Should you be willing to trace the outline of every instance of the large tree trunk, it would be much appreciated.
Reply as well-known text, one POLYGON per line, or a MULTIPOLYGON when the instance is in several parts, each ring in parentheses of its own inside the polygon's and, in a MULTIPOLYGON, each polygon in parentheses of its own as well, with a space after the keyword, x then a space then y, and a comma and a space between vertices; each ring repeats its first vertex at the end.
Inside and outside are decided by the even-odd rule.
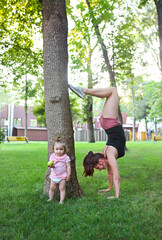
MULTIPOLYGON (((74 140, 71 114, 69 100, 68 92, 67 71, 68 56, 67 47, 67 35, 68 29, 67 24, 66 9, 65 0, 42 0, 43 22, 43 47, 44 69, 44 79, 45 101, 45 108, 46 120, 48 136, 48 159, 51 153, 51 148, 54 141, 59 135, 66 144, 68 149, 68 154, 71 159, 71 166, 72 170, 71 179, 67 184, 67 197, 76 196, 81 196, 82 194, 81 190, 79 186, 76 174, 75 163, 74 140)), ((48 168, 46 173, 46 177, 44 185, 44 193, 48 195, 50 183, 49 175, 50 173, 50 168, 48 168)))
POLYGON ((158 21, 159 35, 160 49, 160 59, 161 73, 162 71, 162 0, 154 0, 156 6, 158 17, 158 21))

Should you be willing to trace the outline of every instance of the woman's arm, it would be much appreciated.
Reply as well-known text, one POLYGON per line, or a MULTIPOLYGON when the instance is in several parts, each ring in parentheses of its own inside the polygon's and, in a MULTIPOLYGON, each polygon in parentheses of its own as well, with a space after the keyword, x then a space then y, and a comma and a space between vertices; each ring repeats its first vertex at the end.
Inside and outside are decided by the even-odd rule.
POLYGON ((108 163, 107 168, 108 178, 109 186, 109 190, 110 192, 113 186, 113 175, 112 170, 110 165, 108 163))
POLYGON ((107 189, 101 189, 97 191, 99 192, 107 192, 111 191, 111 190, 113 186, 113 176, 111 168, 109 164, 107 164, 107 172, 108 176, 109 188, 107 189))
MULTIPOLYGON (((108 164, 110 167, 110 176, 112 173, 112 178, 115 190, 115 199, 116 198, 119 198, 120 186, 120 178, 119 174, 118 167, 116 159, 117 155, 117 151, 113 146, 109 146, 108 151, 107 149, 107 154, 108 164)), ((110 198, 114 198, 114 197, 108 197, 110 198)))

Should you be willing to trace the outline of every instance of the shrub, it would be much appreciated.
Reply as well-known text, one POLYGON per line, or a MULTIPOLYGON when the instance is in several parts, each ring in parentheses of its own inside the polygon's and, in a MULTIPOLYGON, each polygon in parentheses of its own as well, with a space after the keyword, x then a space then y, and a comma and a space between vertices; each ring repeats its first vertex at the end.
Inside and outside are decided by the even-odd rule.
POLYGON ((5 137, 5 130, 1 128, 0 129, 0 145, 3 141, 4 143, 5 137))

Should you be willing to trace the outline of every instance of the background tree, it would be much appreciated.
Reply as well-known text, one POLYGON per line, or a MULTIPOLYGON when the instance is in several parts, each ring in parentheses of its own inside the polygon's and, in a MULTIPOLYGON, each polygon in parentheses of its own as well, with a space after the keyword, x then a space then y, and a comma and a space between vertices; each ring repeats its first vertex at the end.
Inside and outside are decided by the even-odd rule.
POLYGON ((149 118, 154 121, 155 125, 155 133, 157 133, 157 122, 160 122, 162 119, 162 81, 158 82, 155 82, 151 81, 144 85, 144 95, 147 99, 148 109, 149 118))
POLYGON ((148 141, 149 140, 148 135, 148 129, 149 115, 148 110, 149 112, 149 107, 147 101, 147 100, 143 95, 143 97, 138 99, 136 103, 136 107, 135 105, 136 109, 135 111, 136 113, 136 119, 140 121, 140 120, 144 119, 145 121, 145 129, 147 137, 148 141))
POLYGON ((155 129, 154 130, 156 134, 158 131, 157 126, 157 122, 160 122, 162 118, 162 103, 161 105, 162 100, 161 95, 162 97, 162 84, 161 82, 157 82, 151 81, 147 82, 143 81, 143 76, 139 76, 133 83, 132 79, 128 79, 126 84, 125 85, 125 89, 123 89, 127 98, 127 99, 126 103, 122 103, 122 110, 124 107, 124 110, 128 115, 133 117, 137 120, 141 121, 143 118, 145 121, 145 130, 147 134, 149 130, 148 127, 148 122, 153 121, 155 125, 155 129), (133 89, 133 94, 132 96, 132 91, 131 86, 133 89), (134 109, 134 115, 132 110, 132 109, 134 109))
MULTIPOLYGON (((111 3, 106 1, 98 1, 94 2, 86 0, 87 5, 89 9, 89 15, 97 37, 100 44, 103 55, 104 61, 106 67, 104 67, 109 74, 109 78, 110 80, 111 86, 117 86, 117 83, 121 85, 123 80, 129 77, 132 78, 133 72, 133 62, 135 58, 134 56, 136 51, 138 41, 136 41, 136 35, 133 28, 133 24, 135 21, 135 17, 133 12, 127 4, 125 4, 121 1, 118 2, 118 9, 122 10, 120 11, 117 18, 116 16, 115 9, 116 1, 111 1, 111 3), (101 25, 102 21, 108 23, 111 30, 109 32, 106 36, 110 39, 108 40, 102 37, 99 27, 99 23, 101 25), (126 10, 131 12, 131 14, 125 16, 124 13, 126 10), (105 45, 106 40, 108 43, 106 47, 106 43, 105 45), (107 8, 110 11, 106 11, 107 8), (100 2, 100 5, 97 4, 100 2)), ((122 119, 121 112, 119 106, 119 119, 122 124, 122 119)))
POLYGON ((16 59, 14 62, 12 57, 11 61, 7 58, 7 54, 9 58, 10 57, 10 53, 6 52, 5 51, 4 58, 6 61, 2 61, 5 66, 9 66, 12 70, 13 85, 12 90, 16 92, 17 92, 17 96, 19 96, 19 98, 24 100, 25 116, 25 136, 27 136, 27 124, 28 104, 28 100, 35 97, 37 90, 36 86, 35 88, 36 82, 36 77, 38 77, 40 72, 39 73, 40 67, 39 62, 38 55, 35 56, 35 53, 33 56, 33 52, 28 49, 31 53, 26 55, 27 54, 22 55, 20 59, 16 61, 16 59), (10 67, 11 64, 12 67, 10 67))
POLYGON ((159 53, 159 48, 157 47, 159 44, 158 34, 157 23, 157 17, 156 9, 154 5, 153 1, 151 2, 141 9, 138 8, 137 11, 137 24, 134 25, 134 29, 135 28, 137 32, 139 37, 137 38, 140 40, 139 42, 141 46, 141 50, 140 57, 141 65, 144 67, 149 64, 148 60, 147 60, 143 58, 145 54, 149 52, 149 53, 152 57, 152 64, 153 62, 158 66, 158 70, 162 69, 161 68, 160 66, 159 53), (140 19, 141 17, 141 21, 140 19), (143 55, 142 53, 143 51, 143 55))
POLYGON ((36 88, 33 87, 34 78, 38 77, 41 70, 42 62, 42 49, 34 49, 34 41, 35 31, 38 32, 37 27, 39 27, 41 22, 40 15, 40 7, 37 2, 32 0, 33 1, 15 1, 17 2, 9 1, 3 1, 3 3, 0 7, 1 15, 0 17, 2 24, 0 27, 0 47, 1 51, 0 58, 0 62, 1 66, 6 68, 11 71, 7 71, 8 78, 12 79, 13 87, 10 88, 16 91, 19 96, 25 101, 25 136, 27 136, 27 125, 28 99, 35 96, 36 88))
MULTIPOLYGON (((81 2, 76 5, 77 12, 80 14, 76 14, 76 11, 73 12, 73 10, 72 6, 68 5, 68 11, 69 17, 73 22, 74 26, 69 32, 69 51, 72 63, 72 68, 71 66, 72 71, 78 69, 82 72, 86 72, 87 74, 87 87, 92 89, 95 83, 95 82, 93 78, 93 73, 91 65, 92 59, 92 55, 96 46, 96 44, 92 48, 92 32, 89 20, 87 17, 87 13, 85 13, 85 8, 84 4, 81 2)), ((88 142, 95 142, 94 134, 93 121, 93 99, 91 96, 87 96, 87 98, 83 101, 82 102, 82 120, 87 122, 88 138, 88 142)))
MULTIPOLYGON (((111 86, 116 86, 115 76, 114 73, 112 65, 110 62, 110 58, 109 58, 107 49, 103 39, 100 32, 98 24, 102 21, 100 19, 96 19, 92 8, 89 0, 86 0, 87 5, 89 9, 89 12, 92 24, 94 28, 95 32, 96 35, 99 42, 101 46, 102 51, 105 63, 107 67, 109 74, 110 78, 111 86)), ((105 0, 103 4, 100 1, 100 6, 104 12, 103 16, 107 11, 105 6, 107 6, 110 10, 114 7, 111 7, 108 3, 108 1, 106 5, 105 0)), ((107 17, 107 22, 108 20, 108 14, 107 17)), ((108 13, 109 15, 109 12, 108 13)), ((111 16, 112 18, 112 15, 111 16)))
MULTIPOLYGON (((161 73, 162 71, 162 0, 154 0, 155 6, 156 6, 157 14, 157 22, 158 26, 159 42, 160 48, 158 49, 160 49, 159 53, 160 51, 160 57, 161 73)), ((150 4, 150 0, 140 0, 139 8, 143 8, 141 7, 146 6, 147 3, 150 4)))
MULTIPOLYGON (((1 113, 3 112, 4 108, 6 102, 9 101, 9 96, 7 95, 3 86, 0 86, 0 120, 1 118, 1 113)), ((0 145, 3 141, 4 143, 5 137, 7 134, 7 132, 5 128, 1 127, 0 128, 0 145)), ((2 123, 3 122, 0 122, 0 126, 2 123)))
POLYGON ((158 17, 158 24, 159 34, 160 48, 160 56, 161 70, 162 73, 162 0, 154 0, 156 6, 158 17))

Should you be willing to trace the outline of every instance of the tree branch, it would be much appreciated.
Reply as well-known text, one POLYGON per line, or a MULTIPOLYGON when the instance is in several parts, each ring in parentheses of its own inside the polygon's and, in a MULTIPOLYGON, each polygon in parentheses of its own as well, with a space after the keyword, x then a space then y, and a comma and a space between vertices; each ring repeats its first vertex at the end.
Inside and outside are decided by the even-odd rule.
POLYGON ((105 43, 104 42, 102 37, 101 36, 99 29, 99 27, 95 18, 91 7, 90 4, 89 0, 86 0, 87 6, 88 6, 91 17, 92 23, 95 30, 96 35, 101 46, 102 51, 106 66, 107 66, 108 71, 110 75, 110 79, 111 83, 112 86, 116 86, 116 84, 114 72, 112 68, 112 66, 109 59, 108 54, 105 43))

